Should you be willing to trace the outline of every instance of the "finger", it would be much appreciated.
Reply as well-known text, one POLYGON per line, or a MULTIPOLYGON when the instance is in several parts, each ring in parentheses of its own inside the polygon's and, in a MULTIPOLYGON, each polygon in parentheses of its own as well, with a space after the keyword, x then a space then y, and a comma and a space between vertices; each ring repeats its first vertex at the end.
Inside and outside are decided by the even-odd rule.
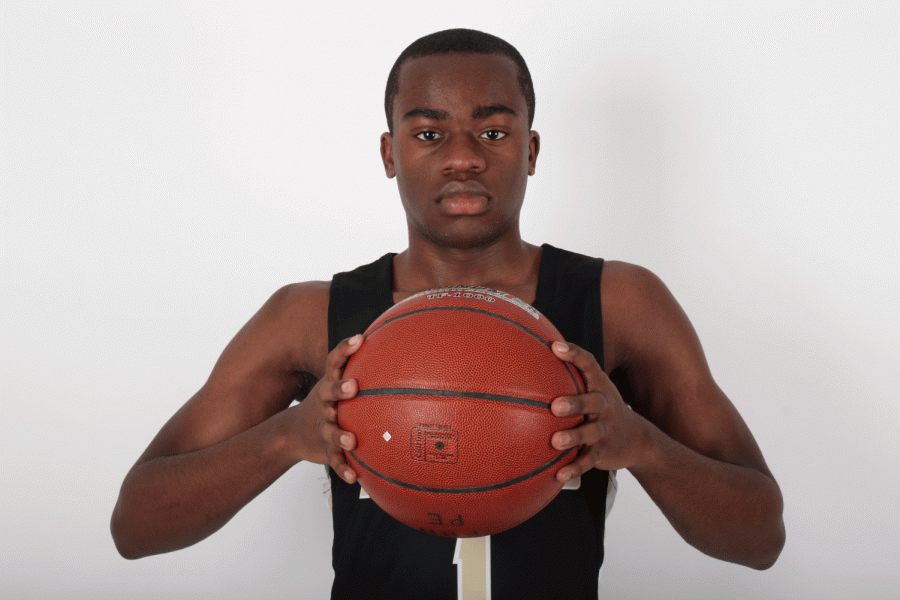
POLYGON ((334 423, 324 422, 320 428, 325 444, 326 455, 329 466, 345 481, 352 484, 356 481, 356 474, 351 467, 347 464, 344 450, 353 450, 356 446, 356 438, 352 433, 340 430, 334 423))
POLYGON ((325 382, 322 387, 319 394, 319 399, 325 402, 337 402, 355 397, 358 392, 358 384, 355 379, 339 379, 335 381, 325 382))
POLYGON ((573 364, 580 372, 589 390, 603 390, 609 382, 608 378, 600 367, 594 355, 574 344, 561 341, 556 341, 551 346, 552 350, 556 355, 560 359, 573 364))
POLYGON ((344 452, 340 451, 329 453, 328 460, 329 465, 341 479, 350 484, 354 484, 357 478, 355 471, 346 463, 344 452))
POLYGON ((593 461, 591 456, 587 454, 582 454, 576 458, 573 462, 558 471, 556 477, 559 482, 564 483, 577 477, 583 474, 593 467, 593 461))
POLYGON ((562 450, 582 445, 593 444, 601 440, 605 431, 605 425, 599 420, 594 419, 585 422, 577 428, 561 431, 554 433, 551 439, 552 447, 562 450))
POLYGON ((602 412, 606 404, 606 397, 602 394, 598 392, 590 392, 592 393, 574 396, 561 396, 554 399, 551 404, 551 410, 554 415, 561 417, 580 415, 598 414, 602 412))
POLYGON ((329 354, 326 360, 325 374, 325 378, 336 380, 340 379, 344 368, 350 356, 360 348, 364 339, 362 334, 358 334, 340 342, 329 354))
POLYGON ((334 403, 355 397, 358 391, 358 385, 355 379, 339 379, 335 381, 330 381, 322 379, 314 390, 315 394, 311 393, 309 397, 316 397, 321 401, 325 403, 334 403))
POLYGON ((322 421, 319 428, 320 434, 327 445, 334 446, 343 450, 352 450, 356 448, 357 441, 356 437, 353 433, 341 429, 334 422, 326 421, 322 421))

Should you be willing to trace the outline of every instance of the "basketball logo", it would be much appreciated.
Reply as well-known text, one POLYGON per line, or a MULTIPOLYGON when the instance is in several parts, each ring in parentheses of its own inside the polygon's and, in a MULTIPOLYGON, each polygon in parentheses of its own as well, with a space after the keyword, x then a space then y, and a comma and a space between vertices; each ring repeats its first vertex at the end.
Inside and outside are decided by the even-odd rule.
POLYGON ((457 458, 457 433, 448 425, 439 426, 435 425, 420 425, 412 429, 411 442, 413 460, 430 462, 455 463, 457 458))

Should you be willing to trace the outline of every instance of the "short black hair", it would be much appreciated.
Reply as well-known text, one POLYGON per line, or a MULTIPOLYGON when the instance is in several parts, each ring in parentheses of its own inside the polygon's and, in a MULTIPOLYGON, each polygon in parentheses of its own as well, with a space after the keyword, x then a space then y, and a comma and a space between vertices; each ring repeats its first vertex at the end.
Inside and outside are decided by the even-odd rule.
POLYGON ((399 56, 393 66, 388 77, 385 93, 385 110, 389 132, 393 136, 393 108, 394 100, 399 91, 399 73, 402 66, 409 59, 438 54, 461 53, 494 54, 505 56, 511 59, 517 66, 520 89, 525 97, 528 110, 529 129, 533 123, 535 108, 535 96, 532 80, 527 65, 518 50, 506 41, 496 36, 472 29, 457 28, 436 32, 418 39, 408 46, 399 56))

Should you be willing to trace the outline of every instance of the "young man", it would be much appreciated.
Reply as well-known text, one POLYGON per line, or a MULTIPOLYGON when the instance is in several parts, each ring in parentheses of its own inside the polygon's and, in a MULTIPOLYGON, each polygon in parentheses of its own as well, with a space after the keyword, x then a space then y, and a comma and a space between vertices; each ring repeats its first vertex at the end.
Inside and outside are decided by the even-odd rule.
POLYGON ((551 443, 558 448, 582 446, 578 459, 558 472, 558 479, 569 484, 546 509, 520 526, 491 538, 485 559, 493 598, 597 597, 609 472, 627 467, 686 541, 713 557, 763 569, 774 563, 784 543, 781 494, 747 426, 711 377, 695 331, 660 279, 638 266, 589 258, 547 246, 537 247, 521 240, 518 221, 528 177, 534 173, 541 140, 531 128, 535 99, 528 69, 517 50, 499 38, 468 30, 450 30, 421 38, 400 55, 389 78, 385 102, 389 131, 381 137, 381 153, 387 176, 396 179, 409 226, 409 249, 324 282, 297 283, 278 290, 227 346, 205 385, 167 422, 126 477, 112 519, 113 536, 123 557, 134 558, 184 548, 210 535, 290 467, 303 459, 329 465, 334 497, 334 598, 462 598, 467 589, 457 589, 459 542, 421 533, 394 521, 363 496, 341 450, 355 448, 356 438, 335 425, 335 403, 355 396, 356 382, 341 379, 343 366, 362 341, 359 334, 388 306, 422 290, 458 284, 500 289, 537 306, 570 342, 554 344, 553 352, 582 371, 589 393, 553 400, 553 413, 585 415, 582 426, 553 434, 551 443))

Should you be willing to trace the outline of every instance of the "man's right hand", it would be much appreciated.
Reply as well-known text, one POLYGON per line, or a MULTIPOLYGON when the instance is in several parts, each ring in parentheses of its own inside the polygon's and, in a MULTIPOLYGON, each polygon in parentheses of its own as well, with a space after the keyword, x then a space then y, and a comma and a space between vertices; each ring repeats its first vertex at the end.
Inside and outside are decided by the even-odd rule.
POLYGON ((345 482, 352 483, 356 482, 356 474, 345 460, 344 450, 354 450, 357 442, 354 434, 340 429, 337 423, 337 403, 355 397, 358 390, 357 382, 353 379, 343 379, 342 374, 350 356, 362 346, 363 336, 359 334, 339 343, 327 356, 324 376, 319 380, 300 404, 290 409, 299 413, 301 419, 299 431, 305 446, 313 451, 313 455, 305 458, 310 461, 329 465, 345 482))
POLYGON ((349 356, 362 345, 361 335, 344 341, 332 353, 327 353, 327 314, 330 284, 324 281, 288 285, 276 292, 225 348, 205 385, 168 420, 126 476, 111 521, 112 535, 122 556, 133 558, 175 550, 196 543, 221 527, 249 502, 296 463, 305 460, 331 465, 345 479, 355 482, 355 475, 345 462, 342 450, 355 448, 355 437, 338 429, 336 422, 336 404, 356 395, 357 383, 340 379, 349 356), (290 403, 307 388, 306 399, 293 407, 290 403), (308 383, 315 375, 322 378, 309 389, 308 383))

